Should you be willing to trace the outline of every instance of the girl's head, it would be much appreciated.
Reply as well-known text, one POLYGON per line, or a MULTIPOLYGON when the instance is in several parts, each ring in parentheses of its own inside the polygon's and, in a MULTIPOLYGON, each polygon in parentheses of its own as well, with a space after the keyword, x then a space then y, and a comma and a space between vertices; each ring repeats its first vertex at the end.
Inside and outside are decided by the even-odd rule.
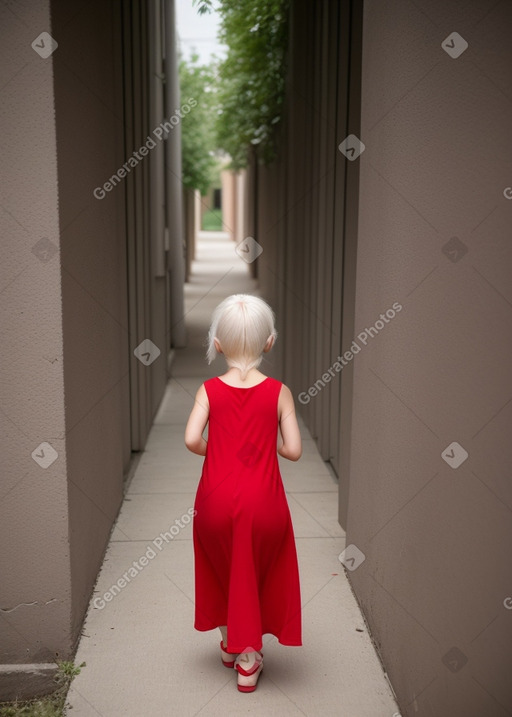
POLYGON ((262 359, 262 353, 270 350, 277 336, 274 324, 274 313, 268 304, 258 297, 246 294, 236 294, 228 297, 218 305, 214 311, 208 338, 208 348, 207 353, 208 363, 212 362, 218 353, 223 353, 229 366, 240 368, 242 381, 246 377, 249 370, 258 367, 262 359))

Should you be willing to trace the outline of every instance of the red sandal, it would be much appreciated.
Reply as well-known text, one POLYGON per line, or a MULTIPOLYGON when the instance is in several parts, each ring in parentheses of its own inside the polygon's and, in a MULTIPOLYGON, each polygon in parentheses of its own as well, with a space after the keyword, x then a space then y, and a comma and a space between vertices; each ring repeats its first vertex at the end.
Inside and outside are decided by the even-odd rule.
POLYGON ((234 654, 233 653, 229 653, 224 649, 223 640, 221 640, 220 643, 221 655, 221 659, 224 666, 228 668, 233 668, 235 664, 235 660, 238 653, 234 654))
POLYGON ((244 653, 239 654, 235 661, 235 667, 238 673, 237 680, 238 690, 242 692, 252 692, 256 690, 257 682, 263 668, 263 657, 262 653, 256 652, 244 653))

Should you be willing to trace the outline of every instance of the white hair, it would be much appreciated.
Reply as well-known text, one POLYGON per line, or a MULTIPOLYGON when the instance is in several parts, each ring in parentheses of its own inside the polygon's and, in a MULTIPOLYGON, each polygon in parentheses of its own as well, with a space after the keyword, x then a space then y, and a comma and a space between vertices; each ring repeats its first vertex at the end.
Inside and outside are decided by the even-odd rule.
POLYGON ((249 370, 258 367, 261 362, 263 350, 270 337, 277 338, 277 332, 274 325, 275 319, 274 314, 270 306, 260 298, 249 294, 234 294, 223 300, 214 311, 208 337, 207 359, 209 364, 218 356, 213 339, 217 339, 229 366, 240 368, 242 381, 246 377, 249 370))

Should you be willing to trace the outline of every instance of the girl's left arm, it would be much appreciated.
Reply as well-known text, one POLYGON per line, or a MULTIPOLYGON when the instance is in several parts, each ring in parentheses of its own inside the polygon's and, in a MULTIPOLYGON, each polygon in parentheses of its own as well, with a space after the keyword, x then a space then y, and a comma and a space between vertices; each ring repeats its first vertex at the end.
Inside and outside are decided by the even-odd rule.
POLYGON ((279 455, 292 461, 296 461, 302 456, 302 447, 301 436, 297 421, 292 393, 288 387, 283 384, 280 391, 278 403, 279 427, 282 440, 278 441, 277 451, 279 455))
POLYGON ((202 435, 208 421, 209 415, 209 402, 204 384, 203 383, 196 393, 195 402, 189 417, 185 431, 185 446, 193 453, 203 456, 206 454, 207 442, 202 435))

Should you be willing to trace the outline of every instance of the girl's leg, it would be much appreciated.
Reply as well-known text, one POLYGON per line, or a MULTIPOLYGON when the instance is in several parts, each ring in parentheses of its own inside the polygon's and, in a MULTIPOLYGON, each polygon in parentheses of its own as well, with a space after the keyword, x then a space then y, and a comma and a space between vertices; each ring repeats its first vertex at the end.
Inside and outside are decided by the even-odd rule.
POLYGON ((232 654, 227 652, 227 626, 219 626, 220 631, 222 636, 222 640, 220 644, 221 654, 221 658, 223 663, 225 667, 233 668, 234 666, 235 659, 237 656, 237 654, 232 654))
POLYGON ((226 649, 227 647, 227 626, 219 626, 219 627, 222 637, 223 644, 226 649))

